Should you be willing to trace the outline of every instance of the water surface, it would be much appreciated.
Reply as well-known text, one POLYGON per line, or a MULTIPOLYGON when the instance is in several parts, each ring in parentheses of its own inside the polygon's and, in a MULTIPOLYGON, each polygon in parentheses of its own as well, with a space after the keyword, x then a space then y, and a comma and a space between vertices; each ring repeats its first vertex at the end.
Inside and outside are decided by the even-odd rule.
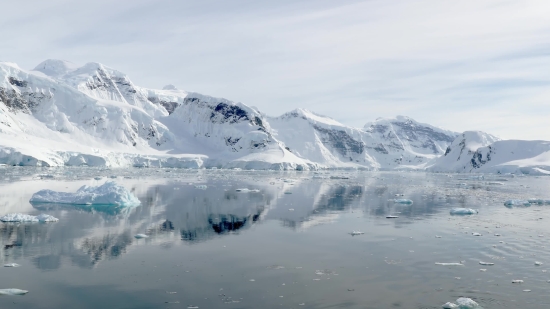
POLYGON ((31 291, 26 296, 0 296, 0 308, 333 308, 440 308, 442 304, 462 296, 470 297, 486 308, 546 308, 550 306, 547 240, 550 236, 550 205, 508 209, 502 204, 509 198, 550 198, 550 178, 498 176, 473 177, 460 175, 384 172, 347 172, 313 173, 183 170, 171 169, 50 169, 4 168, 0 170, 0 215, 15 212, 37 215, 43 212, 59 218, 60 222, 24 224, 0 223, 0 263, 20 263, 18 268, 0 268, 0 288, 18 288, 31 291), (33 193, 45 189, 75 192, 81 185, 101 185, 107 180, 114 180, 131 190, 142 202, 141 206, 127 209, 68 205, 31 205, 28 201, 33 193), (455 206, 479 209, 479 215, 451 216, 448 211, 455 206), (394 204, 396 198, 412 199, 413 205, 394 204), (436 262, 462 262, 464 266, 439 266, 436 262), (260 192, 236 192, 241 188, 256 189, 260 192), (150 238, 135 239, 137 233, 146 233, 150 238), (362 231, 363 235, 351 236, 351 231, 362 231), (479 261, 492 262, 493 266, 480 265, 479 261), (518 279, 524 280, 524 284, 511 284, 518 279), (386 219, 389 214, 399 218, 386 219))

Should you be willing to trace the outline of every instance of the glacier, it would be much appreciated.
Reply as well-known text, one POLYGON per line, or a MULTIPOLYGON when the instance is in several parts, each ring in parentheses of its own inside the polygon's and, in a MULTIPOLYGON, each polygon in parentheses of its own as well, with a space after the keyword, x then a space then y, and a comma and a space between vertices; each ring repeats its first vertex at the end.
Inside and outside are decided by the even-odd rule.
POLYGON ((163 168, 212 168, 262 170, 313 170, 337 168, 375 170, 424 170, 433 172, 522 173, 550 176, 550 142, 501 140, 487 133, 474 131, 460 133, 442 129, 402 116, 391 118, 379 118, 359 128, 350 127, 330 118, 305 109, 296 109, 277 117, 265 115, 257 109, 242 103, 181 90, 170 84, 159 90, 136 86, 126 74, 95 61, 80 66, 66 61, 50 59, 38 64, 33 70, 25 70, 11 62, 0 62, 0 164, 14 166, 70 166, 163 168))

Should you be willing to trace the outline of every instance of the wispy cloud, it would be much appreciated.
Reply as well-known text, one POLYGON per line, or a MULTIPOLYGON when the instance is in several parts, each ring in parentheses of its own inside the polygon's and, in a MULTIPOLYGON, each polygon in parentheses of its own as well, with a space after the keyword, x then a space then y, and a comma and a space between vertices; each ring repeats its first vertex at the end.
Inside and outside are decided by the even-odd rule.
POLYGON ((546 116, 550 114, 550 19, 550 2, 535 0, 504 1, 500 0, 474 1, 401 0, 339 1, 312 0, 296 1, 227 1, 219 0, 195 1, 141 0, 118 2, 103 0, 84 2, 54 0, 3 3, 3 18, 0 22, 2 38, 0 53, 3 60, 16 62, 29 69, 46 58, 62 58, 78 63, 99 61, 125 72, 139 85, 157 88, 171 82, 181 88, 239 101, 256 106, 269 114, 276 115, 297 107, 304 107, 333 117, 347 124, 359 126, 380 116, 408 115, 420 121, 459 131, 475 129, 484 130, 508 138, 550 139, 546 116))

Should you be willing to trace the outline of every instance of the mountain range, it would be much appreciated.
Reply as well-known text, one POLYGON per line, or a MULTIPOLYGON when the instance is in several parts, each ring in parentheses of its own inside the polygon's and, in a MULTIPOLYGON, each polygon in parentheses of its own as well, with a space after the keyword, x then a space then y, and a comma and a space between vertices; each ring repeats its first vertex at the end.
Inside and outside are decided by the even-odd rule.
POLYGON ((331 118, 303 109, 297 109, 276 117, 265 115, 257 109, 241 103, 180 90, 171 84, 160 90, 139 87, 124 73, 95 62, 79 66, 60 60, 46 60, 31 70, 20 69, 15 63, 0 62, 0 164, 26 166, 172 167, 189 168, 225 168, 287 170, 312 170, 328 168, 356 168, 372 170, 424 170, 436 172, 474 172, 550 174, 550 141, 501 140, 493 135, 480 131, 454 132, 438 128, 403 116, 388 119, 380 118, 360 128, 346 126, 331 118))

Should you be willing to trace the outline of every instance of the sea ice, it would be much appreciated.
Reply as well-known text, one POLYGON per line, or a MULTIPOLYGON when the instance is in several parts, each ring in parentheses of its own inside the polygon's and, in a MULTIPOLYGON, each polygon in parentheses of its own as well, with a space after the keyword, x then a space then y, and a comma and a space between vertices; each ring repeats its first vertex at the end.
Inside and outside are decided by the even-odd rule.
POLYGON ((445 303, 442 307, 444 309, 455 309, 459 308, 459 306, 453 303, 449 302, 445 303))
POLYGON ((482 265, 491 266, 495 264, 491 262, 484 262, 480 261, 479 264, 482 265))
POLYGON ((413 204, 413 201, 409 199, 394 199, 394 203, 403 204, 413 204))
POLYGON ((508 200, 506 201, 505 201, 504 205, 510 207, 514 206, 518 207, 525 206, 530 206, 531 204, 529 201, 525 200, 508 200))
POLYGON ((10 288, 8 289, 0 289, 0 295, 23 295, 28 293, 30 291, 13 288, 10 288))
POLYGON ((469 208, 452 208, 450 212, 451 215, 466 215, 477 214, 478 212, 477 210, 469 208))
POLYGON ((364 232, 357 231, 353 231, 349 234, 353 236, 360 235, 364 234, 364 232))
POLYGON ((144 234, 137 234, 133 236, 136 238, 139 239, 146 238, 150 237, 144 234))
POLYGON ((112 181, 106 181, 103 185, 95 187, 85 185, 78 189, 76 193, 58 192, 50 190, 40 190, 31 197, 30 202, 35 203, 55 203, 64 204, 87 205, 109 205, 132 206, 137 206, 142 203, 129 191, 125 188, 112 181))
POLYGON ((261 191, 257 189, 240 188, 235 190, 237 191, 235 192, 247 193, 254 192, 256 193, 261 191))
POLYGON ((437 262, 434 264, 444 266, 464 266, 464 264, 460 263, 441 263, 437 262))
POLYGON ((483 309, 478 303, 469 298, 466 298, 462 297, 456 300, 456 301, 460 309, 483 309))
POLYGON ((0 221, 5 222, 56 222, 59 220, 58 219, 52 216, 44 214, 42 214, 38 216, 34 216, 25 214, 17 213, 10 213, 12 214, 7 214, 1 217, 0 216, 0 221))
POLYGON ((16 263, 11 263, 7 264, 4 264, 4 267, 19 267, 20 265, 16 263))

